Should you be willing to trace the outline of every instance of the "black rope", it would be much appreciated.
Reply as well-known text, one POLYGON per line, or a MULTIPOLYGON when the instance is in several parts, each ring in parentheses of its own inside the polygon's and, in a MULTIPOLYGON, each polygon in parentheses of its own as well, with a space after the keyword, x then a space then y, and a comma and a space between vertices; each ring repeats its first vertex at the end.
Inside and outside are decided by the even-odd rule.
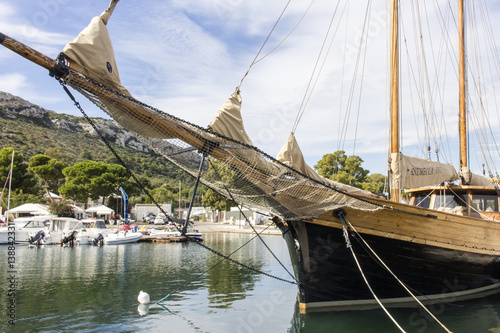
POLYGON ((166 216, 168 216, 161 206, 157 203, 149 192, 142 184, 131 170, 125 163, 117 153, 106 138, 102 134, 92 120, 88 116, 83 109, 80 104, 75 98, 69 90, 64 82, 60 78, 59 81, 65 91, 73 102, 76 107, 80 110, 84 117, 93 128, 100 138, 117 159, 122 166, 127 169, 138 186, 152 201, 161 212, 166 216))
MULTIPOLYGON (((272 278, 280 281, 290 283, 290 284, 301 285, 296 281, 292 281, 284 279, 257 269, 237 261, 205 245, 200 242, 195 243, 214 253, 229 261, 234 263, 240 266, 258 273, 272 278)), ((252 240, 256 237, 260 237, 260 234, 256 233, 258 234, 251 239, 252 240)))
MULTIPOLYGON (((211 270, 219 265, 226 260, 226 257, 228 258, 240 250, 247 245, 256 238, 258 237, 258 233, 250 239, 232 252, 228 255, 216 263, 206 270, 199 274, 194 278, 189 281, 176 289, 155 303, 156 304, 160 303, 169 297, 173 294, 175 294, 184 289, 190 284, 197 280, 201 277, 206 274, 211 270)), ((250 267, 235 261, 232 261, 235 263, 258 273, 266 275, 275 278, 275 277, 271 275, 250 267)), ((261 231, 262 234, 266 230, 271 226, 267 226, 266 228, 261 231)), ((210 251, 212 252, 212 249, 205 247, 210 251)), ((289 281, 283 280, 286 282, 293 283, 289 281)), ((282 278, 276 278, 279 280, 282 278)), ((233 259, 228 259, 231 261, 233 259)))
MULTIPOLYGON (((80 111, 93 128, 98 134, 102 140, 118 160, 124 168, 126 168, 131 174, 134 180, 140 188, 144 190, 144 188, 140 182, 130 169, 120 157, 113 148, 110 144, 100 132, 97 127, 93 122, 87 115, 81 106, 76 100, 64 83, 64 81, 60 80, 59 81, 66 92, 75 105, 80 111)), ((187 237, 188 240, 203 247, 213 253, 225 259, 243 267, 256 272, 270 277, 275 279, 293 284, 299 284, 295 281, 291 281, 277 277, 268 273, 264 272, 232 259, 228 256, 221 253, 216 250, 209 247, 197 241, 193 238, 187 237)), ((167 215, 164 211, 150 194, 146 191, 145 191, 155 205, 167 216, 167 215)), ((176 222, 175 226, 178 231, 182 233, 182 230, 178 227, 176 222)))

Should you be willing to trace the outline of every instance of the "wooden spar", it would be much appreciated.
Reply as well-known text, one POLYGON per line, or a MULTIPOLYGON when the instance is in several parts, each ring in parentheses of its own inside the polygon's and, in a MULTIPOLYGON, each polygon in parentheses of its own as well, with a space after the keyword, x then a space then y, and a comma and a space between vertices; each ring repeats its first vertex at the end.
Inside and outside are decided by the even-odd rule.
POLYGON ((466 107, 466 84, 465 61, 465 48, 464 25, 464 0, 458 0, 459 31, 459 126, 460 148, 460 168, 464 167, 468 167, 467 144, 467 130, 466 107))
POLYGON ((16 53, 40 66, 45 68, 49 70, 53 69, 57 61, 43 54, 20 42, 10 37, 0 33, 0 44, 11 50, 16 53))
MULTIPOLYGON (((399 153, 399 75, 399 48, 398 37, 398 4, 399 0, 393 0, 392 5, 391 46, 391 89, 391 153, 399 153)), ((391 201, 399 202, 400 196, 400 188, 395 186, 395 182, 392 182, 391 193, 391 201)))

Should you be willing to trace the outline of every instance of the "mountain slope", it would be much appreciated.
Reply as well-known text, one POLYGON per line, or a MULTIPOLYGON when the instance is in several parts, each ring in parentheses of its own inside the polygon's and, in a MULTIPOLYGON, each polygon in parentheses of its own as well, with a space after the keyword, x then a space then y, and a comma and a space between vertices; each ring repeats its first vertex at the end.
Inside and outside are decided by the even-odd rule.
MULTIPOLYGON (((42 154, 50 148, 58 148, 65 156, 69 164, 86 159, 90 159, 110 163, 119 163, 85 118, 56 113, 33 104, 21 98, 5 92, 0 92, 0 148, 11 147, 22 152, 27 162, 33 155, 42 154)), ((175 167, 162 157, 151 151, 129 132, 113 120, 98 118, 92 118, 99 130, 111 144, 132 171, 137 174, 152 177, 164 176, 175 179, 179 177, 179 172, 175 167)), ((186 175, 181 175, 183 179, 186 175)))

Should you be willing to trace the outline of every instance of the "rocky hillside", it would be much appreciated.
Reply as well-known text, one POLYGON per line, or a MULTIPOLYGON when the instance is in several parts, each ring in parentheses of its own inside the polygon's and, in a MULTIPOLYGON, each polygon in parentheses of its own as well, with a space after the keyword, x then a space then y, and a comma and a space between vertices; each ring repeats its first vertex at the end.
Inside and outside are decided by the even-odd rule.
MULTIPOLYGON (((32 157, 38 154, 45 154, 71 165, 76 162, 89 159, 111 163, 119 163, 107 146, 102 142, 89 123, 84 118, 53 112, 31 103, 21 98, 4 92, 0 92, 0 149, 4 147, 11 147, 22 153, 26 162, 32 157)), ((177 182, 181 180, 189 185, 192 177, 182 172, 163 157, 151 151, 129 132, 114 121, 100 118, 92 118, 99 130, 111 144, 114 149, 127 166, 138 176, 143 176, 152 181, 156 179, 160 182, 177 182)))
MULTIPOLYGON (((88 135, 98 138, 97 134, 89 123, 82 117, 78 117, 55 113, 33 104, 21 98, 5 92, 0 92, 0 117, 4 120, 25 125, 32 124, 39 127, 41 132, 44 129, 68 134, 79 135, 88 135)), ((98 118, 93 118, 94 122, 100 131, 108 141, 124 147, 128 147, 141 152, 149 152, 150 150, 120 125, 113 120, 98 118)), ((1 136, 2 146, 8 146, 7 142, 18 143, 20 142, 25 143, 27 138, 22 134, 23 130, 15 127, 8 131, 10 126, 2 127, 1 136)), ((17 147, 17 144, 11 146, 17 147)))

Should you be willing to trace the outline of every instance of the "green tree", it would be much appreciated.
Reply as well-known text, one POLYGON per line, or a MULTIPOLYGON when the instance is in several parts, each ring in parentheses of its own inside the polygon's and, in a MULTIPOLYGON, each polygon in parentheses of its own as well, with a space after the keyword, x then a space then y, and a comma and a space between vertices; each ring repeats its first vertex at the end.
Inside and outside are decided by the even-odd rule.
POLYGON ((123 183, 127 181, 130 176, 129 171, 120 165, 109 165, 102 162, 90 161, 77 162, 72 166, 64 169, 63 172, 66 177, 66 183, 59 188, 59 192, 63 195, 72 198, 77 201, 86 203, 88 198, 95 200, 101 197, 105 198, 116 192, 118 187, 123 183))
POLYGON ((29 170, 42 179, 44 185, 48 187, 48 189, 52 191, 56 191, 61 184, 61 182, 65 177, 62 170, 69 166, 64 162, 58 161, 45 155, 36 155, 29 160, 29 170))
POLYGON ((338 174, 339 170, 344 169, 347 157, 344 151, 341 150, 334 153, 331 153, 323 155, 322 159, 318 161, 314 168, 317 172, 317 173, 326 178, 331 179, 332 176, 338 174))
POLYGON ((351 185, 360 188, 365 181, 369 171, 361 167, 363 161, 359 156, 355 155, 347 156, 344 151, 340 150, 332 154, 325 154, 321 160, 313 167, 320 175, 338 182, 351 185))
POLYGON ((70 165, 74 164, 76 160, 75 156, 73 154, 65 152, 59 147, 52 147, 45 150, 44 155, 45 155, 56 160, 64 162, 70 165))
POLYGON ((205 207, 210 207, 213 209, 211 210, 225 211, 230 210, 230 208, 234 205, 233 201, 226 198, 225 197, 209 188, 205 193, 201 202, 202 206, 205 207))
POLYGON ((371 174, 366 177, 366 181, 362 183, 361 184, 361 188, 364 190, 369 191, 373 193, 382 194, 384 191, 386 182, 386 178, 384 175, 377 173, 373 174, 371 174))
POLYGON ((81 153, 80 154, 80 158, 83 160, 93 160, 93 157, 90 151, 86 149, 83 149, 81 153))
MULTIPOLYGON (((156 202, 160 204, 163 203, 168 203, 176 201, 177 196, 176 195, 176 194, 169 190, 165 187, 162 186, 154 189, 150 191, 150 193, 153 198, 156 202)), ((146 202, 150 200, 148 196, 146 202)))
MULTIPOLYGON (((37 184, 36 179, 32 173, 28 173, 28 165, 24 161, 23 155, 16 150, 14 153, 14 158, 12 174, 12 183, 11 185, 12 191, 17 192, 21 191, 26 194, 33 194, 38 195, 41 189, 37 184)), ((0 182, 2 186, 6 183, 11 167, 11 161, 13 148, 9 147, 4 147, 0 152, 0 182)))

